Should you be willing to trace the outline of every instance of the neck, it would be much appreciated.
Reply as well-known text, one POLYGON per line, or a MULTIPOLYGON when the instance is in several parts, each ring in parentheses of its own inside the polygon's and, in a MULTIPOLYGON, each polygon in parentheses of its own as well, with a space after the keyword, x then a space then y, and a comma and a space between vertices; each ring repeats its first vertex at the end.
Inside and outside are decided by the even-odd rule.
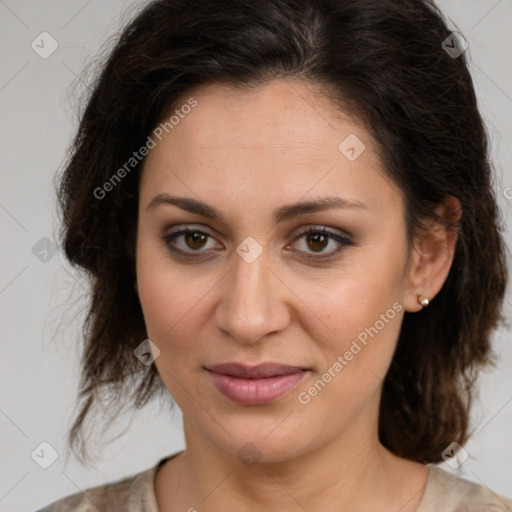
POLYGON ((293 456, 285 459, 262 453, 258 463, 252 465, 243 463, 236 455, 237 449, 233 450, 234 455, 221 450, 185 419, 184 426, 187 449, 174 459, 165 471, 158 472, 155 484, 159 509, 163 512, 174 510, 206 510, 210 512, 224 511, 229 503, 231 508, 250 511, 265 510, 330 510, 399 510, 403 512, 414 512, 420 502, 427 476, 427 467, 395 456, 379 443, 376 424, 374 431, 360 428, 356 424, 342 435, 337 435, 328 443, 318 446, 305 446, 293 456))

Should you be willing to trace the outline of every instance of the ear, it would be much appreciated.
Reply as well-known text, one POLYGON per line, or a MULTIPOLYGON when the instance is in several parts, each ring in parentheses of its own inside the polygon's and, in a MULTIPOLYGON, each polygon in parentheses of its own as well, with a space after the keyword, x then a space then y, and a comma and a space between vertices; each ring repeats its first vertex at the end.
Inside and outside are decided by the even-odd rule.
MULTIPOLYGON (((407 312, 416 312, 423 308, 418 300, 418 293, 431 301, 441 289, 449 273, 453 260, 458 233, 447 229, 442 224, 431 220, 428 231, 415 240, 408 272, 408 282, 404 299, 404 307, 407 312)), ((436 215, 453 222, 458 222, 461 215, 461 204, 454 196, 449 196, 435 208, 436 215)))

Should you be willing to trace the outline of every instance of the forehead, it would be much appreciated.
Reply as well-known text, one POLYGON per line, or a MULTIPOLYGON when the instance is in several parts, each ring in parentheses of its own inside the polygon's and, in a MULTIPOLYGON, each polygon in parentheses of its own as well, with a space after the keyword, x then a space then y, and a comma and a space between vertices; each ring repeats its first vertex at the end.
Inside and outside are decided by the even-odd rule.
POLYGON ((281 79, 249 88, 240 89, 221 84, 213 84, 197 88, 190 95, 182 97, 172 111, 180 110, 179 105, 183 105, 193 96, 198 105, 173 130, 177 146, 193 146, 199 150, 207 150, 224 148, 234 151, 238 149, 246 151, 250 149, 272 151, 278 154, 284 152, 285 146, 290 146, 287 157, 292 157, 294 153, 318 153, 325 158, 329 154, 338 157, 338 145, 342 136, 357 132, 368 144, 373 144, 370 134, 355 120, 348 115, 323 93, 321 87, 304 81, 281 79))
POLYGON ((150 194, 179 190, 222 198, 226 196, 226 185, 230 185, 230 192, 246 190, 254 192, 251 197, 244 197, 254 203, 274 196, 291 203, 310 191, 312 195, 340 191, 347 200, 362 194, 377 206, 387 200, 395 203, 400 193, 384 172, 376 152, 376 145, 365 127, 345 113, 320 89, 307 82, 288 80, 277 80, 248 90, 235 89, 226 85, 214 84, 197 88, 177 102, 169 116, 179 113, 180 105, 189 104, 192 97, 197 106, 182 111, 178 122, 162 133, 161 139, 150 152, 145 162, 140 192, 146 203, 150 194), (346 158, 352 154, 346 152, 348 146, 355 148, 357 158, 346 158))

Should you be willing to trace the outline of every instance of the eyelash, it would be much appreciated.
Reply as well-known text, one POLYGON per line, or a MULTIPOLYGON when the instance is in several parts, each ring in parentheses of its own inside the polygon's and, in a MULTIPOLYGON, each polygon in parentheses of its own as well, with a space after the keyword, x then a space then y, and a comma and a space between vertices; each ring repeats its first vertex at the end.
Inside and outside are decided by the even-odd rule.
MULTIPOLYGON (((339 247, 327 253, 320 256, 303 256, 306 260, 315 261, 320 261, 332 258, 340 253, 347 246, 352 246, 356 245, 354 242, 347 238, 325 228, 309 228, 296 236, 293 241, 294 242, 309 234, 321 234, 332 240, 339 243, 339 247)), ((187 252, 172 246, 171 243, 176 238, 185 234, 194 233, 198 233, 213 238, 209 233, 196 229, 184 229, 165 235, 162 239, 166 247, 173 253, 190 258, 197 258, 202 257, 201 252, 210 252, 208 251, 201 251, 194 253, 187 252)))

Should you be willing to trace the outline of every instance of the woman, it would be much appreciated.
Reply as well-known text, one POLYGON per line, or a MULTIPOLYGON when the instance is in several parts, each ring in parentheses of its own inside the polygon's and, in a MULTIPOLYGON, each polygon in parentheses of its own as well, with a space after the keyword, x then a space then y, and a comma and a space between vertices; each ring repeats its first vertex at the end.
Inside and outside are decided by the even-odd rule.
POLYGON ((512 510, 511 500, 436 467, 437 462, 463 463, 469 431, 469 409, 476 370, 489 362, 491 333, 498 325, 507 276, 499 215, 492 188, 486 136, 464 54, 464 40, 451 33, 434 3, 416 0, 265 0, 253 4, 240 0, 202 1, 159 0, 149 3, 125 29, 91 93, 59 189, 65 252, 70 261, 91 273, 92 299, 85 334, 81 387, 82 407, 70 434, 70 445, 86 458, 82 429, 96 405, 132 402, 138 408, 159 392, 171 395, 183 413, 186 450, 166 456, 142 473, 70 496, 43 508, 44 512, 99 510, 168 512, 178 510, 297 510, 412 511, 512 510))

